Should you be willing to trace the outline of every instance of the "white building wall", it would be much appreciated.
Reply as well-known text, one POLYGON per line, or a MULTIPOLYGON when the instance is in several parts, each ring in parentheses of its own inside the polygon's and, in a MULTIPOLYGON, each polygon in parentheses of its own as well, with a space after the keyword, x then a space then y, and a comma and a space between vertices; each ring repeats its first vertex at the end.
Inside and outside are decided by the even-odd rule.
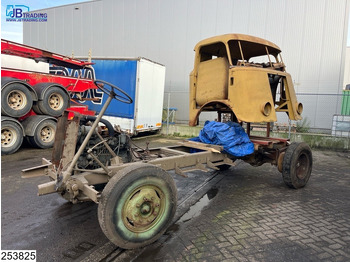
MULTIPOLYGON (((349 0, 190 0, 98 0, 42 10, 48 13, 48 23, 24 23, 24 43, 67 55, 86 56, 91 48, 93 56, 147 57, 166 66, 166 77, 165 104, 167 104, 167 93, 171 93, 171 107, 178 107, 177 120, 188 120, 189 102, 189 74, 192 69, 194 57, 193 48, 198 41, 218 34, 237 33, 249 34, 267 39, 277 44, 282 50, 285 64, 295 83, 296 93, 323 94, 329 95, 300 95, 299 100, 304 103, 304 116, 310 120, 313 127, 330 128, 333 114, 340 112, 341 97, 329 94, 340 94, 343 86, 345 52, 346 46, 349 0)), ((286 117, 281 117, 278 121, 285 121, 286 117)))
POLYGON ((343 89, 345 89, 346 85, 350 84, 350 47, 349 45, 346 49, 345 67, 344 70, 344 76, 343 89))

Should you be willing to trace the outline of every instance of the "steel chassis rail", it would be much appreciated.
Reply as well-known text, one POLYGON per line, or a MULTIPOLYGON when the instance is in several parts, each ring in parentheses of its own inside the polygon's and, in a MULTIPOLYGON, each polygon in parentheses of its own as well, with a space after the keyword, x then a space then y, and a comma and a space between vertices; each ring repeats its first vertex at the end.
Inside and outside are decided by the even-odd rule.
MULTIPOLYGON (((151 156, 158 156, 143 162, 158 166, 167 171, 175 170, 175 173, 183 177, 187 177, 186 172, 197 170, 207 172, 211 170, 219 170, 218 166, 225 165, 234 165, 235 158, 233 156, 223 153, 223 147, 220 146, 188 141, 184 141, 175 146, 149 149, 151 156)), ((107 183, 111 177, 115 175, 120 170, 135 163, 134 161, 129 163, 119 163, 102 168, 88 170, 72 168, 72 174, 65 184, 65 189, 69 192, 73 192, 74 199, 69 200, 73 202, 86 201, 93 201, 98 203, 101 192, 95 190, 95 185, 107 183)), ((43 164, 37 167, 26 169, 22 171, 22 177, 27 178, 41 176, 48 176, 54 181, 38 185, 38 195, 43 195, 57 192, 61 192, 57 186, 58 176, 54 163, 53 165, 48 159, 42 158, 43 164)), ((287 140, 262 137, 255 137, 251 139, 253 140, 256 148, 256 154, 259 150, 263 150, 263 154, 267 155, 264 163, 269 162, 275 165, 280 165, 278 160, 283 154, 286 147, 287 140)), ((242 159, 251 164, 252 163, 254 155, 242 159)))
MULTIPOLYGON (((91 149, 87 151, 94 160, 99 164, 100 168, 90 170, 78 169, 76 164, 98 124, 108 106, 115 95, 113 87, 113 85, 105 104, 84 140, 76 153, 75 150, 77 135, 77 131, 79 127, 79 116, 75 116, 68 122, 68 113, 61 118, 58 123, 57 129, 64 132, 58 132, 58 137, 56 137, 52 162, 43 158, 41 166, 22 170, 22 177, 26 178, 40 176, 49 176, 52 181, 44 184, 38 185, 38 194, 43 195, 57 192, 73 203, 81 201, 93 201, 98 203, 102 192, 95 189, 95 185, 105 184, 120 170, 135 163, 136 162, 123 163, 119 157, 112 153, 111 165, 107 166, 100 162, 98 158, 91 153, 91 149)), ((166 171, 173 170, 180 176, 187 177, 185 173, 194 170, 209 171, 208 168, 218 170, 220 165, 233 165, 236 158, 223 152, 223 147, 216 145, 211 145, 189 141, 183 141, 178 146, 158 148, 147 150, 148 156, 148 160, 141 160, 146 163, 158 166, 166 171)), ((288 144, 288 140, 275 138, 263 137, 251 137, 255 149, 254 153, 241 159, 253 165, 261 165, 264 163, 270 163, 277 166, 281 171, 283 157, 288 144)), ((113 150, 104 142, 105 147, 111 152, 113 150)), ((100 137, 102 144, 103 139, 100 137)))
MULTIPOLYGON (((234 161, 227 154, 221 153, 223 147, 188 141, 184 141, 177 146, 166 147, 150 149, 150 155, 157 155, 158 157, 144 162, 158 166, 167 171, 175 169, 175 173, 186 178, 188 176, 184 173, 196 170, 200 170, 205 172, 209 171, 208 168, 218 170, 220 165, 234 165, 234 161), (190 153, 194 150, 197 150, 201 152, 190 153)), ((103 168, 99 168, 92 170, 77 169, 73 168, 73 175, 69 178, 65 184, 68 191, 72 190, 73 194, 78 201, 84 201, 91 200, 98 203, 100 192, 93 187, 98 184, 103 184, 108 182, 110 178, 120 170, 135 163, 134 161, 129 163, 122 163, 108 166, 108 172, 103 168)), ((39 185, 38 188, 38 195, 43 195, 58 192, 57 181, 57 172, 53 164, 48 160, 44 158, 42 160, 43 164, 39 166, 23 170, 22 175, 23 178, 28 178, 40 176, 49 176, 53 181, 39 185)))

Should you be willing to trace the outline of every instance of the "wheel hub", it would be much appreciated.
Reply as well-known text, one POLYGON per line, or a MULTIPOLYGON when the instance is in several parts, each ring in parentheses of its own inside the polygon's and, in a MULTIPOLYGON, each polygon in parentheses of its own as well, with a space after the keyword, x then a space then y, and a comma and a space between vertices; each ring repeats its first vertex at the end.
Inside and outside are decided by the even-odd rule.
POLYGON ((53 140, 54 139, 55 131, 51 126, 46 126, 41 130, 40 135, 41 140, 45 142, 49 142, 53 140))
POLYGON ((9 128, 6 128, 1 130, 1 146, 4 147, 10 147, 15 143, 17 138, 16 133, 15 131, 9 128))
POLYGON ((49 104, 52 109, 56 110, 60 110, 62 107, 64 103, 63 98, 60 94, 55 93, 53 94, 49 97, 49 104))
POLYGON ((142 215, 146 215, 150 213, 151 208, 152 208, 149 202, 145 202, 145 204, 144 202, 141 208, 141 213, 142 215))
POLYGON ((15 110, 19 110, 23 109, 26 105, 27 101, 26 97, 24 93, 18 90, 16 90, 9 93, 7 98, 8 104, 8 106, 15 110))
POLYGON ((296 164, 296 174, 299 179, 304 179, 306 177, 308 170, 309 165, 309 161, 306 155, 305 154, 301 154, 298 159, 298 160, 296 164))
POLYGON ((158 220, 162 214, 162 204, 163 200, 161 197, 161 191, 157 188, 153 186, 143 186, 134 192, 129 199, 123 206, 123 218, 125 226, 131 230, 135 232, 142 232, 147 230, 156 224, 158 220))

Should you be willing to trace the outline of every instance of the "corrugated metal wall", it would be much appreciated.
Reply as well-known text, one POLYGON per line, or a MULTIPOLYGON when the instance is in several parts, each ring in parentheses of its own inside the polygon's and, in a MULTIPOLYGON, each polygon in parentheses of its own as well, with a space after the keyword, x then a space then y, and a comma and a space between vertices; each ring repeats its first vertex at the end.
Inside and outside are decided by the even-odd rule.
MULTIPOLYGON (((43 10, 48 13, 48 23, 24 23, 24 43, 68 55, 86 56, 91 48, 93 56, 146 57, 165 65, 167 70, 165 104, 167 103, 167 93, 171 92, 171 106, 178 108, 177 116, 178 120, 188 120, 189 85, 188 76, 192 68, 194 56, 193 48, 199 40, 215 35, 229 33, 239 33, 248 34, 268 39, 281 47, 288 72, 292 75, 297 93, 341 94, 343 82, 349 0, 189 0, 100 0, 43 10)), ((313 127, 330 128, 333 114, 340 112, 341 97, 334 96, 331 102, 328 95, 303 95, 298 98, 304 103, 304 115, 310 120, 313 127)), ((278 120, 286 120, 282 117, 278 120)))
POLYGON ((345 68, 344 66, 344 76, 343 89, 345 89, 346 85, 350 84, 350 47, 349 45, 346 49, 345 68))

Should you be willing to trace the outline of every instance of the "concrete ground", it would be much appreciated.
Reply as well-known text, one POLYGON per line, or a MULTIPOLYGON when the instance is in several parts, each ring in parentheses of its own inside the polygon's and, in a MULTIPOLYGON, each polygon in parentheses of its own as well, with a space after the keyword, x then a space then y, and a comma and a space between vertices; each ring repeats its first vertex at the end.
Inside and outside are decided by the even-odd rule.
POLYGON ((312 175, 306 187, 298 190, 289 189, 284 184, 280 174, 275 167, 264 165, 260 167, 252 167, 243 162, 238 162, 236 167, 220 173, 224 175, 199 202, 197 213, 201 214, 195 218, 191 209, 190 216, 175 223, 168 231, 167 241, 150 246, 143 250, 134 261, 283 261, 350 261, 350 153, 345 153, 326 151, 313 151, 314 165, 312 175), (204 201, 204 207, 199 203, 204 201))

